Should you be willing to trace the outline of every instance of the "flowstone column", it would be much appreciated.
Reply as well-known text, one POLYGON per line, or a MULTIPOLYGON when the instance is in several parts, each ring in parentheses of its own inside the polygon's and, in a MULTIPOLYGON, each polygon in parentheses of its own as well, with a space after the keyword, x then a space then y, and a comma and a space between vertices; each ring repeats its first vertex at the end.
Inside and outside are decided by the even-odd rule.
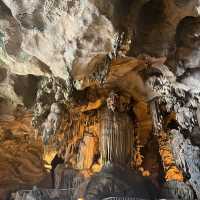
POLYGON ((132 123, 130 117, 126 114, 128 113, 119 113, 108 110, 108 108, 105 108, 100 111, 101 118, 100 121, 100 126, 101 155, 102 163, 105 164, 108 162, 115 163, 123 164, 127 164, 132 156, 134 139, 134 131, 132 123))
POLYGON ((106 106, 99 110, 100 122, 100 144, 101 156, 102 164, 104 165, 108 163, 127 165, 130 161, 132 157, 134 141, 134 131, 133 122, 129 115, 127 109, 128 107, 124 102, 123 107, 120 101, 120 97, 112 92, 107 100, 107 106, 106 106))

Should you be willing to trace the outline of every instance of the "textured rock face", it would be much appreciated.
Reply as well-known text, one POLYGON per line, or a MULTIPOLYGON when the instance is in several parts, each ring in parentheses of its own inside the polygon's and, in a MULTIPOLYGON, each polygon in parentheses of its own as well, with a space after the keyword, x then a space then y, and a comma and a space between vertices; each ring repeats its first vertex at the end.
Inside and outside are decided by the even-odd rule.
POLYGON ((44 177, 48 175, 44 167, 44 162, 42 158, 43 148, 41 140, 36 139, 34 135, 34 131, 31 127, 31 122, 32 114, 28 113, 19 116, 19 111, 16 116, 5 114, 1 115, 0 124, 0 156, 0 176, 1 180, 0 185, 0 195, 1 199, 6 199, 10 192, 14 192, 19 189, 31 189, 34 184, 39 184, 44 177))
MULTIPOLYGON (((152 183, 143 184, 144 177, 135 174, 136 169, 142 176, 149 176, 156 187, 162 191, 160 198, 189 199, 200 199, 199 162, 200 128, 200 113, 199 109, 200 99, 199 74, 200 58, 200 23, 199 8, 200 4, 198 0, 123 0, 36 0, 32 1, 20 0, 0 0, 0 131, 0 149, 3 153, 0 157, 0 176, 5 184, 11 185, 13 190, 19 185, 31 186, 44 176, 44 166, 52 164, 51 177, 59 197, 63 195, 60 189, 76 188, 77 197, 88 199, 99 199, 113 195, 146 198, 154 198, 160 194, 156 191, 148 193, 148 187, 152 183), (44 163, 42 159, 42 146, 41 141, 51 149, 43 156, 48 159, 48 163, 44 163), (33 114, 32 124, 35 130, 25 120, 27 111, 33 114), (34 131, 38 134, 38 139, 34 140, 32 136, 34 131), (5 177, 1 171, 7 172, 5 177), (24 139, 24 133, 28 139, 24 139)), ((23 193, 26 199, 51 199, 52 192, 34 188, 30 193, 23 193)), ((7 190, 2 186, 0 192, 6 195, 7 190)))
MULTIPOLYGON (((108 53, 114 50, 115 40, 114 34, 115 34, 114 28, 112 24, 99 10, 91 1, 78 1, 35 1, 31 3, 21 0, 23 1, 3 1, 10 9, 13 16, 21 26, 21 31, 20 33, 21 37, 20 50, 24 51, 29 55, 38 59, 49 66, 49 71, 53 73, 56 76, 62 77, 64 79, 68 79, 67 69, 78 68, 84 71, 93 69, 96 61, 103 59, 108 53), (85 69, 89 64, 92 69, 85 69)), ((103 6, 100 2, 99 6, 103 6)))
POLYGON ((109 2, 105 1, 82 1, 78 0, 74 1, 54 1, 52 0, 28 2, 21 0, 19 1, 5 0, 1 4, 1 23, 2 60, 14 71, 18 73, 31 73, 41 75, 53 74, 67 80, 68 76, 67 69, 72 69, 74 76, 79 79, 83 76, 95 69, 97 64, 101 63, 107 54, 118 51, 121 46, 121 52, 126 53, 130 48, 132 52, 141 53, 147 53, 151 55, 162 56, 162 55, 169 56, 174 52, 176 46, 174 41, 177 27, 183 18, 190 16, 197 17, 199 2, 196 0, 191 0, 187 2, 180 2, 174 0, 170 2, 164 0, 160 1, 155 0, 134 2, 127 0, 123 3, 117 0, 109 2), (121 38, 122 31, 126 34, 121 38), (120 45, 120 37, 123 41, 120 45), (32 67, 24 67, 28 65, 32 67))

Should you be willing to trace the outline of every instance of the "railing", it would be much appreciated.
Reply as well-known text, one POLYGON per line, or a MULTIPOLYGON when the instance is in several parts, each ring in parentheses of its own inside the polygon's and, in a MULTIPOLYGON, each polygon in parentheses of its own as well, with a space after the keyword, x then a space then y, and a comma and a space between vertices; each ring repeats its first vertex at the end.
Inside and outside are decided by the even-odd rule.
MULTIPOLYGON (((139 198, 129 197, 110 197, 102 199, 103 200, 148 200, 146 199, 139 198)), ((174 199, 165 199, 161 198, 163 199, 156 199, 159 200, 176 200, 174 199)))
MULTIPOLYGON (((75 200, 73 199, 74 189, 42 189, 41 191, 45 193, 47 195, 52 199, 66 200, 75 200)), ((21 190, 17 192, 15 200, 25 200, 27 199, 27 195, 33 190, 21 190)))
POLYGON ((103 200, 147 200, 145 199, 138 198, 130 197, 110 197, 102 199, 103 200))
MULTIPOLYGON (((75 200, 73 196, 74 194, 74 189, 72 188, 70 189, 42 189, 41 191, 48 195, 52 200, 54 199, 65 200, 75 200)), ((15 200, 25 200, 27 199, 27 195, 33 190, 21 190, 17 192, 15 200)), ((148 199, 139 198, 135 197, 108 197, 101 200, 146 200, 148 199)), ((157 199, 160 200, 175 200, 173 199, 157 199)))

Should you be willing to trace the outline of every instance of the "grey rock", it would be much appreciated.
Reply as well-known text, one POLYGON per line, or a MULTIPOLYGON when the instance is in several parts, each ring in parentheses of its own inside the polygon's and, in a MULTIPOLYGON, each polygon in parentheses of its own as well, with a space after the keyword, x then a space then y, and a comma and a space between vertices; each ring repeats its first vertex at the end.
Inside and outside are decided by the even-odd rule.
POLYGON ((184 139, 184 138, 178 131, 174 131, 172 132, 173 136, 172 142, 171 144, 175 159, 177 164, 184 172, 188 180, 188 182, 191 186, 195 192, 196 195, 199 200, 200 197, 200 170, 199 172, 200 167, 200 163, 199 158, 200 154, 200 150, 198 146, 193 146, 190 141, 189 139, 184 139))
POLYGON ((195 199, 193 190, 192 189, 190 186, 183 182, 173 181, 169 181, 165 183, 162 189, 161 193, 159 197, 161 199, 170 199, 191 200, 195 199))

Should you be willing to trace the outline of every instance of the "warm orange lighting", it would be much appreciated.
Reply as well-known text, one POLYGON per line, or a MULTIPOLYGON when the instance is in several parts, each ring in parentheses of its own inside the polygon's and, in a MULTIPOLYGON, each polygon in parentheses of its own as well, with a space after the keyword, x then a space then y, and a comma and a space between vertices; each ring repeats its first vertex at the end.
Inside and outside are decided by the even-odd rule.
POLYGON ((51 147, 50 148, 46 147, 45 146, 43 155, 43 159, 45 162, 45 168, 48 170, 52 169, 51 168, 51 162, 54 158, 57 153, 56 149, 51 147))

